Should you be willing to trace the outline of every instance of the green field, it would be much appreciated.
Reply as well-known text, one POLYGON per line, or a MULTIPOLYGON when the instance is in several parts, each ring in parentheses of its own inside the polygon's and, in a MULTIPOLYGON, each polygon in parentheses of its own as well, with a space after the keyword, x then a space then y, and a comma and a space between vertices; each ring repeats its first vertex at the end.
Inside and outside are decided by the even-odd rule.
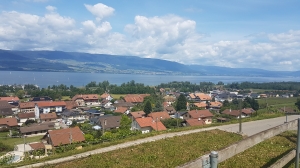
MULTIPOLYGON (((258 144, 251 148, 219 164, 218 167, 221 168, 235 167, 252 168, 269 167, 273 164, 279 159, 296 147, 295 142, 297 141, 297 137, 295 131, 288 131, 276 136, 271 138, 258 144)), ((290 163, 287 167, 291 166, 290 163)))
POLYGON ((182 136, 178 136, 157 141, 117 150, 109 152, 102 154, 93 155, 87 158, 82 159, 60 164, 51 166, 50 164, 45 167, 62 167, 66 168, 81 167, 112 167, 116 168, 120 167, 164 167, 162 168, 171 167, 175 167, 183 164, 189 161, 191 161, 213 150, 218 150, 242 139, 242 136, 240 135, 219 130, 214 130, 210 131, 206 131, 182 136))
POLYGON ((115 99, 120 99, 120 97, 125 97, 127 95, 125 94, 109 94, 115 99))
POLYGON ((281 98, 271 97, 273 98, 268 98, 258 99, 258 104, 259 102, 260 107, 265 106, 267 104, 269 105, 267 106, 276 107, 289 107, 294 108, 295 106, 296 100, 297 102, 297 97, 287 98, 281 98))

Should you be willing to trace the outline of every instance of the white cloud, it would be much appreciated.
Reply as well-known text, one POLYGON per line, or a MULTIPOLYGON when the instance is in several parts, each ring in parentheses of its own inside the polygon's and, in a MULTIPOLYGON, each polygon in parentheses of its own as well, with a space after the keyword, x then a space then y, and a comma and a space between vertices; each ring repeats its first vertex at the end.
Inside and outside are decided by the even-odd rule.
POLYGON ((99 21, 100 21, 105 18, 109 16, 113 15, 114 11, 114 8, 107 6, 101 3, 97 3, 99 4, 96 4, 92 6, 93 5, 84 4, 87 10, 93 14, 93 15, 97 17, 95 18, 99 21))
POLYGON ((179 62, 186 64, 192 64, 213 65, 230 67, 259 68, 271 70, 299 70, 300 40, 300 30, 292 30, 276 34, 264 33, 260 33, 236 40, 229 39, 209 41, 208 37, 198 33, 196 30, 196 21, 172 15, 150 17, 142 16, 136 16, 133 23, 124 26, 125 34, 113 32, 111 24, 103 19, 113 14, 114 9, 101 4, 92 5, 84 5, 88 10, 95 15, 96 21, 92 19, 77 23, 75 19, 65 16, 61 16, 54 6, 47 6, 45 15, 41 16, 13 11, 8 11, 0 13, 0 49, 7 49, 30 50, 40 50, 44 49, 51 50, 74 51, 93 53, 100 53, 126 55, 132 55, 151 58, 156 58, 179 62), (99 10, 107 8, 111 10, 99 10))

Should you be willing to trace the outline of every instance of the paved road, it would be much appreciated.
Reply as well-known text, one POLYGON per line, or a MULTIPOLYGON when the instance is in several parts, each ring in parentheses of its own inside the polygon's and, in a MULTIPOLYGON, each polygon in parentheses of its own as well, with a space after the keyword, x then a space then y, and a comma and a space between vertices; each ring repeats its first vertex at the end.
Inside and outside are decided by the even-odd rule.
MULTIPOLYGON (((155 136, 124 143, 121 144, 108 147, 102 148, 87 152, 71 156, 48 161, 42 163, 38 163, 21 167, 22 168, 40 167, 46 164, 55 164, 69 161, 80 158, 87 157, 91 155, 107 152, 136 145, 149 142, 171 137, 184 135, 203 131, 215 129, 219 129, 231 132, 238 132, 239 130, 239 124, 229 124, 231 125, 226 125, 222 126, 206 128, 186 131, 183 132, 169 133, 155 136)), ((242 130, 243 134, 250 136, 252 135, 268 129, 282 124, 286 121, 285 117, 278 117, 280 118, 276 118, 256 121, 248 122, 242 124, 242 130)), ((290 116, 289 115, 288 120, 289 121, 299 118, 300 116, 290 116)))

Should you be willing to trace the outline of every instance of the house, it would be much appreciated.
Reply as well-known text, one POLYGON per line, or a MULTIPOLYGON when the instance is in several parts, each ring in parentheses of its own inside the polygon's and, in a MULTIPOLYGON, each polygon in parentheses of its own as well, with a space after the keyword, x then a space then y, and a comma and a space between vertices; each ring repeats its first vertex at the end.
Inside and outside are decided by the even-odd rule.
POLYGON ((187 119, 186 122, 186 126, 201 126, 205 125, 205 122, 203 120, 199 119, 187 119))
POLYGON ((223 104, 220 102, 209 102, 209 108, 214 109, 220 109, 221 108, 223 104))
POLYGON ((210 97, 211 96, 203 93, 195 93, 196 98, 203 102, 210 101, 213 99, 210 97))
POLYGON ((85 141, 85 139, 83 133, 78 126, 73 128, 69 128, 56 130, 48 130, 48 132, 44 135, 43 139, 47 141, 47 143, 53 146, 53 147, 57 147, 57 146, 69 144, 77 142, 81 142, 85 141))
POLYGON ((12 106, 5 100, 0 100, 0 116, 8 117, 12 117, 13 115, 12 106))
POLYGON ((95 117, 90 120, 92 124, 100 126, 105 130, 116 129, 120 127, 121 119, 123 117, 119 116, 105 115, 103 116, 95 117))
POLYGON ((33 143, 30 143, 29 146, 33 149, 31 150, 36 150, 34 151, 39 150, 44 150, 45 148, 45 144, 41 142, 37 142, 33 143))
POLYGON ((28 126, 20 127, 20 131, 21 135, 31 135, 35 134, 46 133, 48 130, 55 129, 55 123, 51 122, 46 122, 42 123, 38 123, 32 124, 28 126))
POLYGON ((27 120, 31 120, 35 121, 35 113, 33 112, 29 112, 31 113, 19 113, 17 114, 17 118, 19 122, 18 123, 19 126, 23 125, 27 120))
POLYGON ((260 94, 256 93, 251 93, 250 96, 251 98, 255 98, 256 99, 260 98, 260 94))
POLYGON ((288 94, 284 94, 280 96, 283 98, 289 98, 289 95, 288 94))
POLYGON ((154 120, 150 117, 146 117, 142 118, 137 118, 132 122, 131 127, 132 130, 138 130, 143 132, 141 133, 147 133, 152 131, 153 130, 159 131, 166 130, 166 128, 162 123, 160 120, 154 120))
POLYGON ((93 118, 93 117, 105 115, 103 114, 105 113, 95 109, 90 109, 86 111, 86 115, 87 114, 89 118, 93 118))
POLYGON ((7 128, 9 128, 18 126, 17 119, 15 118, 0 118, 0 129, 7 128))
POLYGON ((118 107, 113 111, 116 113, 129 114, 130 110, 126 107, 118 107))
POLYGON ((199 102, 195 103, 191 103, 190 106, 191 107, 195 107, 199 108, 206 109, 207 105, 207 103, 205 102, 199 102))
POLYGON ((170 115, 171 118, 178 118, 183 119, 183 116, 189 112, 186 111, 179 111, 175 113, 173 114, 175 115, 170 115))
POLYGON ((18 103, 19 102, 19 98, 15 96, 11 96, 13 97, 0 97, 0 101, 6 101, 10 104, 18 103))
POLYGON ((164 102, 166 102, 170 105, 176 101, 176 97, 174 96, 166 96, 162 99, 164 99, 164 102))
POLYGON ((19 105, 20 112, 26 113, 35 112, 35 104, 37 103, 33 102, 20 102, 19 105))
POLYGON ((79 123, 84 122, 88 118, 86 114, 85 113, 81 113, 78 111, 71 111, 68 110, 64 111, 61 115, 62 119, 68 121, 74 121, 74 120, 78 122, 79 123))
POLYGON ((94 105, 100 105, 99 98, 100 97, 96 94, 79 94, 81 95, 76 95, 72 98, 73 99, 71 100, 76 102, 78 106, 94 105))
POLYGON ((212 119, 213 115, 209 110, 191 110, 193 111, 188 111, 188 114, 187 112, 184 116, 183 114, 183 119, 187 120, 190 119, 194 119, 205 120, 203 121, 207 124, 211 124, 212 123, 212 119))
POLYGON ((133 103, 121 101, 122 100, 117 100, 119 101, 115 101, 113 106, 116 107, 126 107, 131 108, 135 105, 133 103))
POLYGON ((32 102, 45 101, 53 101, 52 98, 51 98, 47 96, 43 96, 41 97, 34 97, 29 100, 32 102))
POLYGON ((150 117, 154 120, 160 119, 159 120, 169 119, 170 117, 170 115, 166 112, 150 112, 152 113, 148 114, 148 117, 150 117))
POLYGON ((39 101, 41 102, 36 102, 37 105, 39 109, 40 113, 52 113, 50 112, 61 113, 66 107, 66 103, 63 101, 39 101))
POLYGON ((143 111, 137 111, 135 112, 130 112, 128 115, 129 117, 134 119, 141 118, 146 116, 146 113, 143 111))
POLYGON ((174 114, 176 111, 173 106, 167 106, 163 108, 165 109, 164 110, 167 112, 169 113, 167 114, 174 114))
POLYGON ((112 105, 113 103, 108 100, 104 99, 106 100, 102 100, 101 102, 101 106, 105 108, 106 109, 113 107, 114 108, 112 105))
POLYGON ((74 101, 65 101, 66 105, 65 108, 69 110, 74 109, 78 108, 77 107, 77 103, 74 101))
POLYGON ((113 98, 110 94, 106 93, 102 94, 100 97, 100 99, 105 100, 111 101, 113 98))
POLYGON ((133 104, 141 103, 143 102, 145 97, 150 96, 150 94, 127 94, 124 98, 125 102, 126 102, 135 103, 133 104))
POLYGON ((45 122, 49 121, 52 122, 56 122, 57 117, 56 113, 48 113, 44 114, 40 114, 40 120, 41 122, 45 122))
POLYGON ((254 111, 253 109, 247 108, 249 109, 235 110, 227 109, 222 112, 222 114, 226 114, 234 117, 239 118, 241 112, 241 118, 249 117, 254 111))

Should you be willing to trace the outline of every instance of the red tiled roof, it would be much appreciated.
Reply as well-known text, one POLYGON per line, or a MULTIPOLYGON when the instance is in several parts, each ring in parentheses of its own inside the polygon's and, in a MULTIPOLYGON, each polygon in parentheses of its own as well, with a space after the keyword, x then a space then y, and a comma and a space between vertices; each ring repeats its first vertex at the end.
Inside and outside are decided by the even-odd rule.
POLYGON ((205 122, 203 120, 195 119, 189 119, 185 121, 189 124, 187 125, 194 126, 198 126, 205 125, 205 122))
POLYGON ((195 93, 192 93, 188 95, 193 99, 195 99, 196 98, 194 94, 195 93))
POLYGON ((208 110, 193 110, 188 112, 189 114, 190 116, 191 114, 191 118, 196 119, 200 118, 213 117, 213 114, 208 110))
POLYGON ((66 105, 65 101, 39 101, 41 102, 37 102, 38 107, 53 107, 56 106, 54 107, 61 106, 66 106, 66 105))
POLYGON ((75 95, 72 99, 74 102, 76 99, 91 100, 98 100, 99 98, 100 97, 96 94, 85 94, 81 95, 75 95))
POLYGON ((11 101, 19 101, 19 98, 17 97, 0 97, 0 100, 11 101))
POLYGON ((99 97, 103 99, 104 99, 110 96, 110 94, 106 93, 103 94, 99 97))
POLYGON ((227 109, 223 111, 222 114, 227 114, 233 116, 237 116, 235 117, 239 116, 240 112, 239 110, 235 110, 227 109))
POLYGON ((197 103, 193 103, 194 105, 200 108, 205 108, 207 106, 206 102, 199 102, 197 103))
POLYGON ((251 113, 256 112, 251 108, 245 108, 241 110, 243 111, 242 112, 249 115, 249 114, 253 114, 251 113))
POLYGON ((210 103, 210 107, 222 107, 223 104, 220 102, 210 102, 209 105, 210 103))
POLYGON ((0 118, 0 125, 6 125, 11 127, 14 126, 18 126, 17 119, 15 118, 0 118))
POLYGON ((73 109, 77 107, 77 103, 74 101, 65 101, 66 105, 66 108, 69 109, 73 109))
POLYGON ((143 111, 135 111, 137 112, 133 112, 129 113, 133 116, 134 119, 139 118, 143 118, 141 117, 145 116, 145 112, 143 111))
POLYGON ((138 103, 142 103, 144 101, 144 97, 149 96, 151 95, 149 94, 127 94, 124 98, 125 102, 138 103))
POLYGON ((139 125, 141 128, 146 127, 153 127, 151 128, 157 131, 166 130, 166 127, 161 123, 163 122, 153 120, 151 117, 147 117, 143 118, 137 118, 136 121, 139 125))
POLYGON ((35 102, 22 102, 20 103, 19 104, 19 108, 21 109, 34 108, 35 106, 35 102))
POLYGON ((195 96, 200 98, 201 101, 206 101, 206 100, 210 101, 211 99, 211 97, 210 96, 203 93, 195 93, 195 96))
POLYGON ((49 113, 45 114, 40 114, 40 118, 41 120, 52 119, 57 119, 57 117, 56 113, 49 113))
POLYGON ((18 117, 21 119, 31 118, 35 118, 35 113, 33 112, 29 113, 18 113, 18 117))
POLYGON ((129 109, 126 107, 117 107, 117 109, 113 112, 120 113, 124 113, 129 109))
POLYGON ((45 149, 45 147, 44 143, 39 142, 37 143, 33 143, 29 144, 30 147, 35 150, 41 149, 45 149))
POLYGON ((49 130, 48 132, 53 146, 56 146, 68 144, 71 142, 80 142, 85 141, 84 135, 83 134, 79 127, 73 127, 75 128, 71 128, 56 130, 49 130))
POLYGON ((151 112, 153 113, 148 114, 148 116, 155 120, 157 118, 161 120, 165 119, 169 119, 170 117, 168 113, 169 112, 151 112))

